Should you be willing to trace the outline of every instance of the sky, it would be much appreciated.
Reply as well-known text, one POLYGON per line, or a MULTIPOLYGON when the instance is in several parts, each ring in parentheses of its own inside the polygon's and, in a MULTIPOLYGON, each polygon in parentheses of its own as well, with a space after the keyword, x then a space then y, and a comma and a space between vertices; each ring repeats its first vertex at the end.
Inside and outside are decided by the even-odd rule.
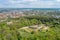
POLYGON ((60 0, 0 0, 0 8, 60 8, 60 0))

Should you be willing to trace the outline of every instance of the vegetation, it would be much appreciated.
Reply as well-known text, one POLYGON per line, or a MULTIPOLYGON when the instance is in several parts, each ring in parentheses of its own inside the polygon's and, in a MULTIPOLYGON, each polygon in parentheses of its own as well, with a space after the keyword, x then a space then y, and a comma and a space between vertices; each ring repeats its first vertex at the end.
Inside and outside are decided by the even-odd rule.
POLYGON ((60 18, 46 17, 45 15, 44 17, 40 16, 25 16, 27 17, 14 18, 15 19, 9 18, 5 21, 4 22, 0 22, 0 40, 60 40, 60 18), (49 27, 49 29, 45 31, 43 29, 42 31, 38 30, 36 33, 36 31, 32 31, 29 29, 27 29, 31 31, 32 32, 28 32, 23 29, 22 31, 20 28, 33 25, 41 25, 39 24, 44 24, 49 27))

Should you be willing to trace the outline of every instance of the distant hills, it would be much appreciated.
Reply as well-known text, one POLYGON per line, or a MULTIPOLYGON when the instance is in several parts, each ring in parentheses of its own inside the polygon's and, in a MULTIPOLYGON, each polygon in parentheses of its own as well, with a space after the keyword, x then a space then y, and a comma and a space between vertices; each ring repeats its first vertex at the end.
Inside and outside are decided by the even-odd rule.
POLYGON ((24 11, 29 10, 55 10, 60 11, 60 8, 0 8, 0 13, 3 12, 5 12, 17 10, 26 10, 24 11))

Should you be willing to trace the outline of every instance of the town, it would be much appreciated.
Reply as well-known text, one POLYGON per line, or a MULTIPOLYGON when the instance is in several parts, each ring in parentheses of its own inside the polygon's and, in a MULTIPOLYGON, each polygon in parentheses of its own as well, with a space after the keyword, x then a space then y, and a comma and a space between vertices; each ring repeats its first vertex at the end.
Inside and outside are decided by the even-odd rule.
POLYGON ((18 18, 22 16, 35 16, 33 15, 42 16, 50 16, 58 18, 60 18, 60 12, 59 14, 60 11, 54 10, 15 10, 11 11, 7 11, 5 12, 6 11, 0 12, 0 19, 9 18, 18 18))

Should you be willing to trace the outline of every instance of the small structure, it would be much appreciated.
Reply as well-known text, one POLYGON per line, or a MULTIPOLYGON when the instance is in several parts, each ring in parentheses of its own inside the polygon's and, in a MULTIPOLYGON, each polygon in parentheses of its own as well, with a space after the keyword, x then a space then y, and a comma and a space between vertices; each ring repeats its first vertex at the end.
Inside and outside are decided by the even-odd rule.
POLYGON ((38 28, 38 25, 32 25, 34 26, 29 26, 29 28, 36 29, 38 28))
POLYGON ((14 22, 7 22, 7 25, 9 25, 13 23, 14 22))

